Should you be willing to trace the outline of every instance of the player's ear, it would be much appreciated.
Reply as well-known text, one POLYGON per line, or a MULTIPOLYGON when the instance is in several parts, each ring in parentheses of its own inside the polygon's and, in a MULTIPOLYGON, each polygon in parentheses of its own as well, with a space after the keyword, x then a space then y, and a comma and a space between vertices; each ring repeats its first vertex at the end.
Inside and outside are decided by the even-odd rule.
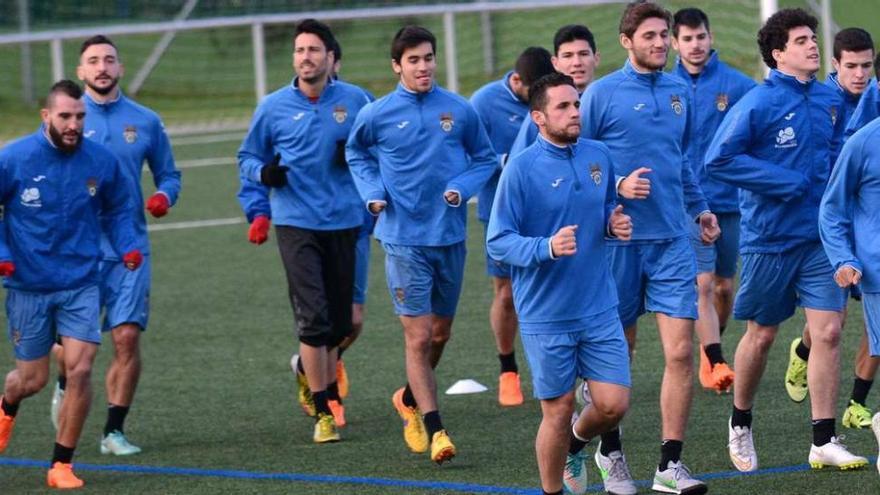
POLYGON ((401 66, 396 60, 392 59, 391 62, 392 69, 398 76, 401 74, 402 70, 401 66))
POLYGON ((621 45, 624 49, 629 50, 632 48, 632 41, 626 34, 622 33, 619 36, 619 41, 621 45))
POLYGON ((532 119, 540 128, 546 124, 546 118, 543 112, 539 110, 532 110, 530 113, 532 119))
MULTIPOLYGON (((50 125, 50 112, 48 108, 45 108, 41 109, 40 114, 42 122, 46 125, 50 125)), ((48 106, 48 101, 47 104, 48 106)))
POLYGON ((81 64, 77 66, 76 70, 76 74, 77 78, 81 81, 85 81, 85 70, 84 68, 81 64))

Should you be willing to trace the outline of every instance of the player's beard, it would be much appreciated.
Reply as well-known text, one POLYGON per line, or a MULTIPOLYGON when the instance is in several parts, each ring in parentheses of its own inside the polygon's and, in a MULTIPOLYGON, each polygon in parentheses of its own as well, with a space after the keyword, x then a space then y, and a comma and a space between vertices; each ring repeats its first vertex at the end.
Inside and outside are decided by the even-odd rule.
POLYGON ((117 86, 119 81, 119 77, 114 77, 116 78, 112 78, 112 83, 105 87, 101 87, 94 84, 90 81, 86 81, 86 85, 91 89, 101 96, 105 96, 111 93, 117 86))
POLYGON ((649 49, 647 53, 644 57, 639 51, 633 51, 637 64, 644 68, 648 69, 652 71, 661 71, 665 66, 667 62, 668 56, 668 49, 666 55, 663 59, 662 63, 658 64, 653 61, 649 49))
POLYGON ((65 153, 70 154, 77 150, 82 140, 82 132, 77 132, 77 138, 74 144, 68 144, 64 142, 63 133, 55 128, 52 124, 48 124, 48 134, 53 144, 60 150, 65 153))
POLYGON ((556 143, 571 144, 577 142, 580 132, 580 128, 568 126, 567 127, 557 128, 547 128, 546 132, 556 143))

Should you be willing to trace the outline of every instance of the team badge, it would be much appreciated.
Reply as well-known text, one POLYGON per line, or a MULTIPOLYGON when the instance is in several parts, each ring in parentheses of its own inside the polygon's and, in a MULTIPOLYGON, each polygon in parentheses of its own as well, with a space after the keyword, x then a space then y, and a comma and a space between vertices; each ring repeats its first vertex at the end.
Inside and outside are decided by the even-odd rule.
POLYGON ((336 122, 340 124, 344 123, 347 118, 347 109, 343 106, 335 106, 333 112, 333 116, 336 122))
POLYGON ((602 174, 600 165, 598 163, 590 164, 590 175, 595 185, 599 186, 602 180, 602 174))
POLYGON ((405 292, 403 288, 395 288, 395 298, 398 304, 403 304, 405 301, 405 292))
POLYGON ((716 107, 719 112, 724 112, 727 110, 729 103, 728 95, 724 93, 719 93, 716 97, 716 107))
POLYGON ((832 125, 836 125, 837 115, 837 108, 835 107, 831 107, 830 109, 830 113, 832 124, 832 125))
POLYGON ((97 180, 93 178, 89 178, 87 181, 87 186, 88 194, 93 197, 96 195, 97 191, 97 180))
POLYGON ((452 130, 454 125, 454 121, 453 117, 451 113, 441 113, 440 118, 440 124, 443 131, 448 133, 452 130))
POLYGON ((683 108, 680 97, 677 95, 671 95, 670 100, 671 98, 671 106, 676 115, 681 115, 683 108))
POLYGON ((126 143, 131 144, 135 143, 137 139, 137 130, 135 126, 130 125, 125 127, 123 134, 124 139, 126 143))

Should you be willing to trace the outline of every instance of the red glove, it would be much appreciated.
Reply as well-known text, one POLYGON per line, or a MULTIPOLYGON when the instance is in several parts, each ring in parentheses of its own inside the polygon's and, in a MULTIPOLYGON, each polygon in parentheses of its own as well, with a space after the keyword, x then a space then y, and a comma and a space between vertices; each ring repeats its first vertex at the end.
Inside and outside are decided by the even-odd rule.
POLYGON ((5 277, 10 277, 14 274, 15 268, 15 264, 11 261, 0 261, 0 276, 5 277))
POLYGON ((271 223, 268 217, 264 215, 256 216, 251 224, 248 233, 248 239, 251 243, 259 245, 265 243, 268 239, 269 230, 271 223))
POLYGON ((123 256, 123 261, 125 266, 128 270, 133 271, 137 269, 141 264, 143 260, 143 256, 139 250, 135 249, 135 250, 130 251, 123 256))
POLYGON ((168 210, 170 207, 169 200, 165 194, 157 192, 152 195, 146 202, 146 208, 155 218, 159 218, 167 214, 168 210))

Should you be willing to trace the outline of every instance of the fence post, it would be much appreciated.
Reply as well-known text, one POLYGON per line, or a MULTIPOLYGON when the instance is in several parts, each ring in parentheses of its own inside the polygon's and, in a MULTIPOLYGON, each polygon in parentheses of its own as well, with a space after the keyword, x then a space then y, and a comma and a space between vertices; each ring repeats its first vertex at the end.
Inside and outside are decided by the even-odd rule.
MULTIPOLYGON (((21 57, 22 83, 22 99, 25 104, 30 105, 34 103, 34 94, 32 58, 31 43, 22 43, 20 46, 21 57)), ((18 0, 18 6, 19 24, 20 30, 23 34, 28 32, 30 23, 29 13, 28 0, 18 0)))
POLYGON ((455 93, 459 93, 458 68, 457 63, 456 44, 455 21, 453 12, 448 11, 443 14, 443 24, 447 81, 446 88, 455 93))
POLYGON ((258 103, 265 96, 267 91, 266 70, 265 54, 264 33, 264 25, 261 23, 256 23, 251 26, 254 64, 255 88, 256 99, 258 103))
POLYGON ((55 38, 50 41, 51 60, 53 83, 65 78, 64 77, 63 47, 61 38, 55 38))
POLYGON ((491 76, 494 72, 495 67, 494 52, 494 42, 491 15, 488 11, 484 11, 480 13, 480 24, 481 28, 483 52, 484 68, 484 72, 487 76, 491 76))

